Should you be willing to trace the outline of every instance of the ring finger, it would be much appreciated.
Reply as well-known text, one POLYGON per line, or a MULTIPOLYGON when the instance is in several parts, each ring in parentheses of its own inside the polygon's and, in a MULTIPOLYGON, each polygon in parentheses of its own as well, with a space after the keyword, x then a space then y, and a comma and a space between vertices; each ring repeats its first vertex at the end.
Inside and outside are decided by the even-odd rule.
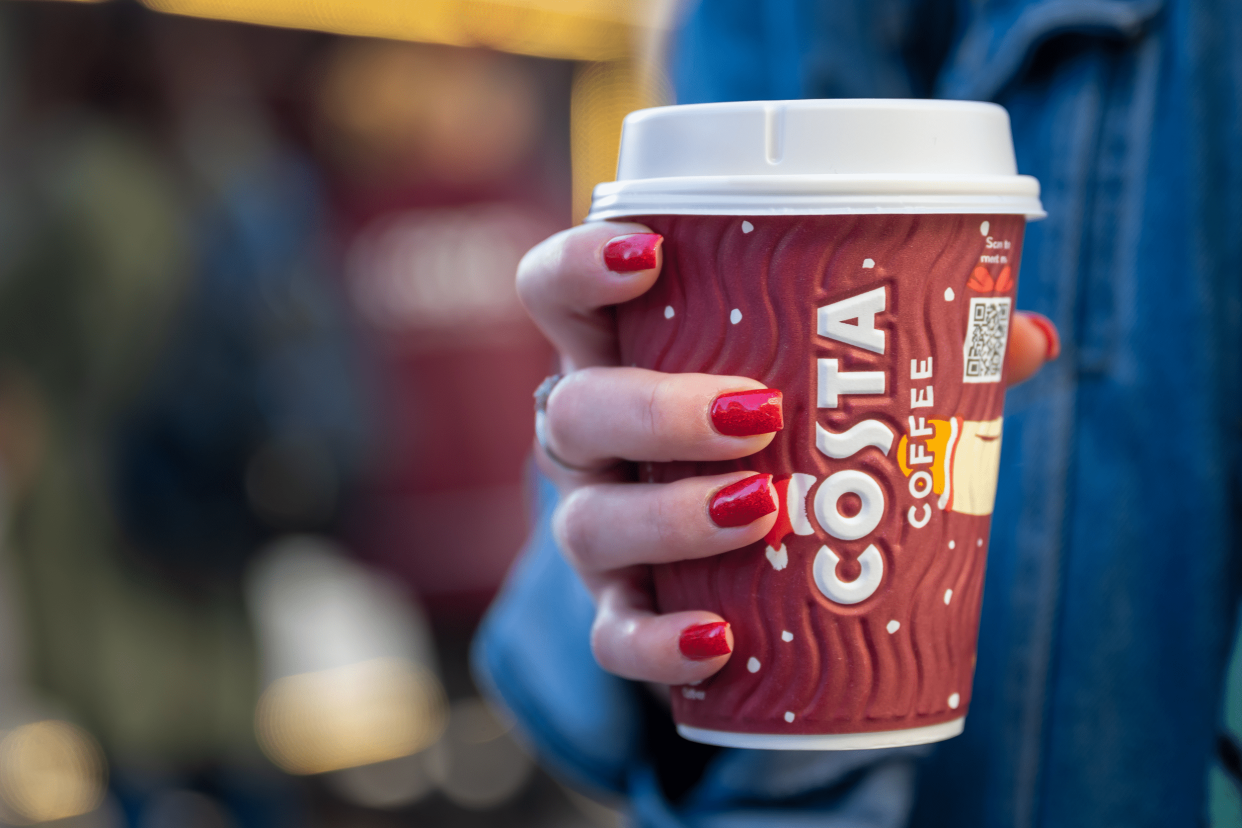
POLYGON ((553 530, 562 549, 580 573, 598 572, 642 564, 664 563, 710 556, 748 545, 762 538, 776 522, 777 501, 770 475, 736 472, 709 477, 689 478, 666 484, 600 484, 578 488, 559 504, 553 518, 553 530))

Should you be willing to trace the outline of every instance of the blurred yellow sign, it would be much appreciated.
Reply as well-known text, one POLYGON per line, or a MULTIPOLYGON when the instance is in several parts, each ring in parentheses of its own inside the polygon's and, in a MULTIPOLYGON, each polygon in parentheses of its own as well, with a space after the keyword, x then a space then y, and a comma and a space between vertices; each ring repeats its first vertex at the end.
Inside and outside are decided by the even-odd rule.
POLYGON ((543 57, 588 61, 614 60, 631 52, 632 28, 645 28, 652 17, 652 0, 142 0, 145 6, 161 12, 284 27, 310 29, 348 35, 378 37, 487 48, 543 57))

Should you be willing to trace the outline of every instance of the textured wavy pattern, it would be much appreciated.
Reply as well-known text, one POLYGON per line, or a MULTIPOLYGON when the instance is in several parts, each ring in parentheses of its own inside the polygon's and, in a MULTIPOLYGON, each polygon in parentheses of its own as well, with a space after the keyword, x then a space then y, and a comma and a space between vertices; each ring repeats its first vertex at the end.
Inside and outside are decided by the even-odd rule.
POLYGON ((785 537, 790 566, 778 572, 766 561, 763 542, 717 558, 656 567, 655 578, 661 610, 700 608, 717 611, 734 625, 736 652, 724 670, 698 687, 704 699, 672 695, 678 722, 711 729, 788 734, 865 732, 917 727, 958 718, 968 708, 990 517, 938 510, 932 497, 916 501, 892 453, 869 447, 844 460, 831 460, 815 449, 815 424, 840 432, 868 417, 884 421, 900 436, 908 433, 912 386, 934 385, 934 406, 912 412, 928 419, 991 420, 1002 414, 1002 385, 961 383, 971 272, 987 251, 980 223, 987 218, 992 236, 1012 242, 1005 255, 1017 265, 1024 223, 1020 216, 864 216, 748 217, 754 230, 743 232, 743 217, 646 217, 639 219, 666 236, 664 273, 652 291, 618 310, 623 362, 670 372, 690 371, 749 376, 785 392, 785 428, 766 451, 738 462, 654 464, 644 474, 656 482, 743 468, 780 474, 809 473, 819 480, 848 467, 867 471, 883 488, 886 510, 877 530, 856 542, 832 539, 815 523, 815 535, 785 537), (876 321, 888 334, 884 356, 816 336, 816 308, 882 285, 888 286, 888 308, 876 321), (832 603, 815 588, 811 569, 816 551, 826 542, 843 560, 837 575, 848 580, 857 572, 856 558, 874 541, 884 558, 885 579, 873 597, 849 607, 832 603), (840 409, 816 409, 817 358, 838 358, 844 371, 885 371, 886 395, 843 396, 840 409), (932 503, 932 520, 916 530, 905 519, 910 505, 932 503), (934 358, 933 379, 911 381, 910 361, 934 358), (747 667, 752 657, 761 665, 753 674, 747 667))

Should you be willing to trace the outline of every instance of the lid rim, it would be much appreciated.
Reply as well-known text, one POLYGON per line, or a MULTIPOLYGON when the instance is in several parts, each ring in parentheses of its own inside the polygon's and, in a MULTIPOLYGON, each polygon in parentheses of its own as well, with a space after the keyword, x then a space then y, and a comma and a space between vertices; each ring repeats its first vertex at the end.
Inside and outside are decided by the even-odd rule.
POLYGON ((1038 180, 1032 176, 1019 174, 1001 175, 922 173, 914 174, 882 173, 866 174, 851 173, 847 174, 682 176, 619 180, 597 184, 592 197, 630 192, 675 194, 692 193, 747 194, 766 192, 773 194, 819 193, 826 194, 848 193, 862 195, 870 193, 889 194, 900 192, 919 194, 969 195, 988 193, 1039 197, 1040 187, 1038 180))
POLYGON ((662 105, 633 110, 627 114, 626 118, 642 119, 658 114, 672 115, 676 111, 688 112, 699 111, 726 111, 748 106, 789 107, 812 110, 869 110, 892 111, 910 110, 917 111, 951 111, 1008 112, 1003 106, 994 102, 962 99, 898 97, 867 97, 863 98, 804 98, 762 99, 662 105))
POLYGON ((904 196, 878 197, 827 196, 793 199, 786 197, 775 199, 740 198, 734 199, 603 199, 594 203, 585 221, 605 220, 644 215, 724 215, 745 216, 862 214, 867 215, 896 214, 978 214, 1023 215, 1032 221, 1047 217, 1038 198, 983 196, 971 197, 956 195, 952 196, 904 196))
POLYGON ((1021 214, 1033 219, 1044 217, 1038 180, 1028 175, 959 176, 925 175, 823 175, 815 176, 757 176, 664 178, 609 182, 596 186, 587 221, 637 215, 675 214, 694 215, 805 215, 902 213, 1021 214))

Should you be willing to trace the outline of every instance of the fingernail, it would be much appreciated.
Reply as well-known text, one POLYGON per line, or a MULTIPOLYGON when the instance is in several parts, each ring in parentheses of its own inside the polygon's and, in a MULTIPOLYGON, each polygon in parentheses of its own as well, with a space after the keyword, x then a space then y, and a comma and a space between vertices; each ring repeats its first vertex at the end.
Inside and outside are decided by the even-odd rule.
POLYGON ((1038 327, 1044 335, 1046 340, 1046 346, 1045 361, 1051 361, 1056 359, 1061 351, 1059 335, 1055 325, 1045 316, 1036 312, 1022 311, 1021 313, 1038 327))
POLYGON ((770 484, 772 474, 756 474, 723 488, 713 496, 709 509, 710 517, 716 525, 723 528, 743 526, 777 510, 777 505, 771 493, 770 484))
POLYGON ((687 627, 681 633, 679 639, 679 648, 684 657, 694 660, 704 660, 728 654, 732 651, 727 639, 728 623, 721 621, 687 627))
POLYGON ((604 246, 603 253, 604 263, 608 270, 619 273, 630 273, 654 268, 657 263, 657 252, 663 237, 659 234, 649 233, 643 233, 620 236, 612 239, 604 246))
POLYGON ((779 431, 783 426, 782 392, 772 389, 760 389, 721 394, 714 399, 711 407, 710 414, 713 425, 720 434, 728 436, 750 436, 779 431))

